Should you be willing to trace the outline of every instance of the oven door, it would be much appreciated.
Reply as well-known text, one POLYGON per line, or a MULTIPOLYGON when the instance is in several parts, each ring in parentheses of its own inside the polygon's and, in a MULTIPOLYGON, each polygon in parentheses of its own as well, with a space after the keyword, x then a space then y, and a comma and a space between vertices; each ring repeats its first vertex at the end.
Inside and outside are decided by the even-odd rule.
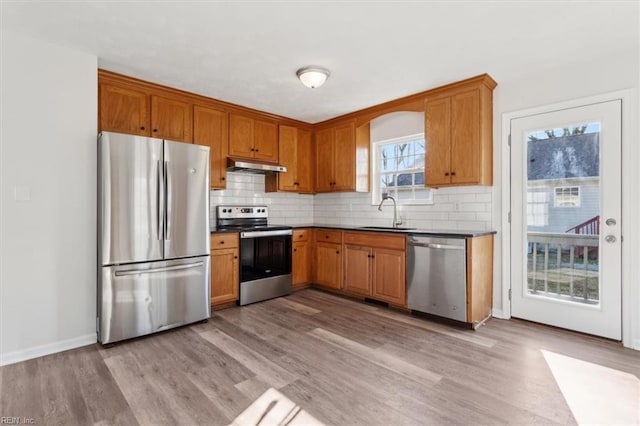
POLYGON ((240 305, 243 305, 284 295, 291 293, 291 258, 292 230, 283 230, 246 232, 240 232, 240 305))

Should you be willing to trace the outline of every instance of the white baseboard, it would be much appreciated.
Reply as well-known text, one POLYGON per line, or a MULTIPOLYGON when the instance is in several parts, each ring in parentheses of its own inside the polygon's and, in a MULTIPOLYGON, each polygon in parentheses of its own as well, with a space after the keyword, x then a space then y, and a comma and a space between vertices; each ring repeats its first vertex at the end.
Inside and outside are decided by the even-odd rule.
POLYGON ((496 318, 503 319, 508 319, 511 317, 506 316, 504 312, 501 310, 494 308, 492 310, 492 316, 496 318))
POLYGON ((0 366, 8 365, 27 360, 63 351, 96 343, 97 339, 96 333, 90 334, 52 343, 21 350, 5 353, 0 353, 0 366))

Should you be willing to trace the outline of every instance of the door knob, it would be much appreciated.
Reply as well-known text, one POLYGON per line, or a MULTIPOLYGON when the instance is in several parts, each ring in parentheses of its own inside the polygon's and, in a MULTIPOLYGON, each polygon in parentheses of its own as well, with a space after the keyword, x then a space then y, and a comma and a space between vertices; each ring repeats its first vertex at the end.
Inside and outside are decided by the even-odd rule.
POLYGON ((605 241, 608 243, 615 243, 617 240, 615 236, 613 235, 608 235, 605 237, 605 241))
POLYGON ((608 218, 605 223, 606 223, 607 226, 615 226, 617 224, 616 220, 612 218, 608 218))

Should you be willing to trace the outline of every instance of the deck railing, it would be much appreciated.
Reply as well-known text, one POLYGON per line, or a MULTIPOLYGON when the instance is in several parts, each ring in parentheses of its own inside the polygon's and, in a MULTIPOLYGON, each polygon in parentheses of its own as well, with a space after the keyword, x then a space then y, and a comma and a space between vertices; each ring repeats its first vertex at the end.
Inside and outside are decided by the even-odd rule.
POLYGON ((593 304, 599 303, 599 271, 598 260, 599 235, 592 235, 557 233, 529 232, 528 237, 529 246, 528 261, 528 288, 530 293, 584 303, 593 304))

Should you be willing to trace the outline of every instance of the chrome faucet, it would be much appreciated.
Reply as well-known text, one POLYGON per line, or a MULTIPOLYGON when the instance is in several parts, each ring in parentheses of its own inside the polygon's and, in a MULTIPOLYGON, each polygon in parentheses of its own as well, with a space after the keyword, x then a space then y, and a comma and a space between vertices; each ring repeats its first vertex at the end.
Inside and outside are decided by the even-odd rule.
POLYGON ((385 200, 389 199, 393 202, 394 210, 393 226, 394 228, 400 226, 402 223, 402 221, 398 219, 397 212, 397 207, 396 200, 388 193, 382 193, 382 199, 378 207, 378 211, 382 211, 382 207, 385 200))

